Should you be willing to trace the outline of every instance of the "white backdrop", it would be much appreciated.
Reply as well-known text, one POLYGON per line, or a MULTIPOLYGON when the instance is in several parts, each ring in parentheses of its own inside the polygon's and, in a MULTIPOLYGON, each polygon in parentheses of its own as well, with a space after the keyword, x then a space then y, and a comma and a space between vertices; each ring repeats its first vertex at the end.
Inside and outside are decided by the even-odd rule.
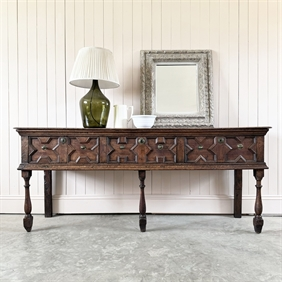
MULTIPOLYGON (((135 114, 139 114, 140 100, 140 50, 213 49, 215 127, 258 126, 273 126, 266 138, 266 161, 270 168, 265 175, 262 192, 265 213, 282 213, 282 184, 281 180, 282 160, 282 2, 278 0, 227 1, 217 0, 170 0, 103 0, 57 0, 27 0, 9 1, 1 0, 1 103, 0 148, 1 152, 0 191, 0 211, 6 213, 23 212, 23 181, 17 168, 20 161, 20 139, 13 128, 18 126, 27 127, 82 127, 78 103, 85 90, 69 86, 68 80, 78 50, 85 46, 98 46, 110 49, 114 54, 121 86, 105 92, 112 104, 134 105, 135 114)), ((190 172, 170 171, 166 172, 147 172, 146 187, 147 212, 233 213, 233 172, 195 171, 190 172)), ((54 172, 54 212, 137 212, 139 193, 137 172, 54 172)), ((243 173, 243 213, 252 213, 255 195, 255 182, 251 171, 243 173)), ((43 172, 34 172, 31 181, 31 193, 34 213, 43 212, 43 172)), ((113 112, 112 108, 108 127, 113 127, 113 112)))

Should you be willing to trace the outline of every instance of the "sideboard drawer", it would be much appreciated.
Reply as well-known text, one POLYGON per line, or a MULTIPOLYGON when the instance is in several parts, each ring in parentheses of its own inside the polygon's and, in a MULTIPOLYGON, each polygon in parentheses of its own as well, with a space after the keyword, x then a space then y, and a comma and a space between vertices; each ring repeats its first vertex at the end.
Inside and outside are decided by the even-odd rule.
POLYGON ((229 162, 235 163, 242 162, 256 162, 257 160, 257 146, 256 137, 235 137, 233 138, 226 138, 226 142, 230 147, 231 148, 228 153, 227 151, 226 157, 226 161, 229 162))
POLYGON ((88 164, 99 163, 99 150, 100 146, 99 145, 99 138, 81 137, 69 137, 68 140, 67 161, 69 163, 88 164))
POLYGON ((79 137, 29 137, 29 163, 47 164, 66 163, 73 164, 71 163, 84 164, 99 163, 99 138, 79 137))
POLYGON ((185 162, 190 163, 188 162, 195 163, 212 163, 216 162, 215 153, 210 149, 214 144, 214 138, 212 137, 195 137, 191 138, 187 137, 185 140, 185 162))
POLYGON ((107 138, 107 163, 146 163, 150 164, 159 163, 176 163, 176 154, 177 138, 172 138, 158 137, 148 138, 140 136, 134 137, 130 137, 122 136, 124 137, 112 138, 107 138))
POLYGON ((257 162, 257 150, 256 137, 235 137, 215 136, 213 137, 195 137, 191 138, 187 137, 185 141, 185 162, 198 163, 224 163, 222 162, 242 163, 257 162))
POLYGON ((29 140, 28 150, 29 154, 28 161, 30 163, 48 164, 61 163, 65 163, 66 161, 66 155, 67 145, 65 141, 67 140, 56 137, 30 137, 29 140))
POLYGON ((172 138, 158 137, 156 138, 147 138, 147 143, 150 149, 149 154, 148 152, 146 162, 149 163, 176 163, 177 157, 176 153, 177 145, 177 138, 172 138))
POLYGON ((135 148, 137 144, 135 143, 137 142, 136 138, 128 138, 125 136, 115 138, 113 137, 107 137, 107 147, 106 151, 107 155, 106 161, 110 164, 119 163, 137 163, 137 155, 134 151, 134 147, 135 148))

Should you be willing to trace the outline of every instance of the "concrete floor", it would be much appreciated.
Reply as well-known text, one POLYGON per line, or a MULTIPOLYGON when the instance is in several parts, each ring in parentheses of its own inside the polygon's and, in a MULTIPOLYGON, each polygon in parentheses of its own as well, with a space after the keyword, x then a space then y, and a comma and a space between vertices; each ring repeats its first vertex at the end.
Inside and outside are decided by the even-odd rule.
POLYGON ((256 234, 253 229, 251 216, 245 216, 240 219, 236 219, 231 216, 161 215, 148 215, 147 233, 140 233, 138 225, 138 215, 62 215, 51 218, 46 218, 42 215, 34 215, 33 232, 27 233, 22 226, 23 215, 0 215, 0 245, 1 249, 0 266, 0 282, 21 281, 35 282, 52 281, 80 282, 89 281, 109 281, 136 282, 167 281, 172 282, 185 281, 237 281, 244 282, 265 281, 278 282, 282 281, 282 217, 264 217, 265 223, 261 234, 256 234))

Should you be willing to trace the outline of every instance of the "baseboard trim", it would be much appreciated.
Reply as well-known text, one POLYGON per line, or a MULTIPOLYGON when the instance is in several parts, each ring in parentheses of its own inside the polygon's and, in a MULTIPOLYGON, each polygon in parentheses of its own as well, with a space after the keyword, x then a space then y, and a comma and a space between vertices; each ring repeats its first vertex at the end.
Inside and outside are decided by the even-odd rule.
MULTIPOLYGON (((191 196, 179 195, 146 195, 147 213, 156 213, 177 214, 181 213, 206 214, 233 214, 233 197, 222 195, 191 196)), ((75 214, 84 213, 138 213, 139 201, 139 195, 112 195, 90 196, 63 196, 53 195, 53 213, 71 213, 75 214)), ((24 207, 24 196, 0 196, 0 213, 23 213, 24 207)), ((267 214, 282 215, 282 195, 265 195, 262 200, 263 202, 263 214, 267 214)), ((254 214, 254 208, 255 196, 246 195, 242 197, 242 214, 254 214)), ((32 213, 36 213, 40 214, 44 213, 44 196, 32 196, 32 213)))

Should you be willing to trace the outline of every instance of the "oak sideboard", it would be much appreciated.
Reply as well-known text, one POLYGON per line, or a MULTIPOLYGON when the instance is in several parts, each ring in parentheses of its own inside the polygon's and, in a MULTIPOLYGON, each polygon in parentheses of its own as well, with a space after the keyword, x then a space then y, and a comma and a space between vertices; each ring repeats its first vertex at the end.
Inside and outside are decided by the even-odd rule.
POLYGON ((264 175, 264 170, 268 168, 264 160, 264 139, 270 127, 218 128, 176 128, 126 129, 49 128, 15 128, 21 137, 21 162, 18 168, 21 172, 25 183, 25 199, 24 206, 25 216, 23 220, 24 228, 29 232, 32 228, 33 223, 32 208, 30 193, 30 179, 33 170, 44 170, 45 217, 52 217, 52 171, 63 170, 83 171, 90 170, 137 170, 140 183, 139 224, 141 232, 146 231, 146 205, 144 192, 146 171, 157 170, 234 170, 234 217, 241 217, 242 195, 242 170, 253 170, 255 180, 256 196, 254 207, 255 214, 253 222, 255 232, 260 233, 263 225, 262 212, 261 182, 264 175))

